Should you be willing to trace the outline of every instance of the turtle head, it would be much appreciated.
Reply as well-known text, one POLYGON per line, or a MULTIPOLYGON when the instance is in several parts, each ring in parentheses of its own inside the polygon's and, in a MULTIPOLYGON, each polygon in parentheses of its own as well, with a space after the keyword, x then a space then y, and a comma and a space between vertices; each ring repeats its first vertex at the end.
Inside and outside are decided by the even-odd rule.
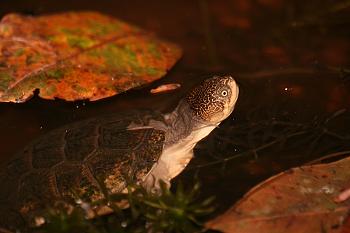
POLYGON ((186 97, 186 99, 194 115, 202 120, 211 124, 215 124, 219 123, 228 117, 232 112, 236 103, 238 98, 239 90, 238 86, 235 81, 231 76, 215 76, 205 80, 200 84, 193 89, 186 97))

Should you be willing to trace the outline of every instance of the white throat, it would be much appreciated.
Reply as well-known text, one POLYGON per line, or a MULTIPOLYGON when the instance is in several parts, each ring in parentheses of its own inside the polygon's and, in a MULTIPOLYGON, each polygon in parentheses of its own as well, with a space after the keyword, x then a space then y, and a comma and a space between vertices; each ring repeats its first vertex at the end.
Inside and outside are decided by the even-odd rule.
POLYGON ((204 126, 200 128, 195 130, 189 135, 185 138, 181 140, 177 143, 164 149, 164 150, 159 160, 163 162, 167 165, 168 170, 168 174, 167 176, 168 180, 169 180, 177 176, 187 165, 193 157, 193 149, 197 143, 202 139, 206 137, 211 131, 217 127, 217 125, 211 125, 207 126, 204 126))
POLYGON ((170 185, 170 180, 177 176, 189 163, 193 156, 193 149, 198 141, 206 137, 211 131, 217 127, 219 123, 215 125, 203 125, 195 129, 186 137, 181 139, 177 142, 171 145, 165 146, 159 160, 153 167, 150 172, 146 177, 144 181, 147 187, 153 186, 158 187, 158 180, 162 180, 170 185))

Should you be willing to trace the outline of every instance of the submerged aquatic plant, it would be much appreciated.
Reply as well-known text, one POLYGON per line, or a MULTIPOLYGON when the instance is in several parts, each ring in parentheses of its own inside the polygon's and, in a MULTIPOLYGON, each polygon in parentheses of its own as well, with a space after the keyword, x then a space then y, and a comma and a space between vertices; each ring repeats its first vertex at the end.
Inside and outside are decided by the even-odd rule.
POLYGON ((262 109, 254 109, 247 117, 246 121, 238 125, 230 125, 229 121, 226 126, 222 127, 215 135, 209 136, 206 145, 202 145, 203 151, 208 152, 211 161, 206 161, 191 168, 194 169, 202 169, 209 166, 222 164, 225 169, 225 164, 234 160, 242 158, 257 160, 261 157, 278 155, 282 152, 285 157, 295 158, 302 159, 306 162, 312 161, 322 155, 327 158, 339 155, 348 154, 350 150, 349 144, 350 140, 350 134, 340 128, 335 127, 334 122, 340 118, 346 122, 350 117, 350 112, 345 109, 341 109, 330 115, 322 116, 316 116, 311 120, 298 122, 285 116, 273 112, 275 111, 266 112, 262 109))
POLYGON ((160 193, 151 193, 141 186, 133 184, 128 186, 128 193, 107 195, 106 190, 102 190, 105 194, 105 199, 92 203, 83 202, 79 200, 76 206, 67 209, 67 203, 59 203, 48 211, 45 219, 46 223, 39 230, 39 232, 46 233, 71 233, 75 232, 94 233, 125 232, 197 232, 202 231, 202 218, 208 215, 214 210, 213 203, 214 198, 212 197, 201 201, 198 196, 200 185, 197 183, 189 190, 183 188, 182 184, 179 184, 173 193, 166 187, 165 183, 160 181, 160 193), (99 216, 93 219, 87 219, 87 210, 92 210, 99 205, 107 205, 115 211, 107 216, 99 216), (122 209, 119 206, 120 203, 128 203, 128 208, 122 209))

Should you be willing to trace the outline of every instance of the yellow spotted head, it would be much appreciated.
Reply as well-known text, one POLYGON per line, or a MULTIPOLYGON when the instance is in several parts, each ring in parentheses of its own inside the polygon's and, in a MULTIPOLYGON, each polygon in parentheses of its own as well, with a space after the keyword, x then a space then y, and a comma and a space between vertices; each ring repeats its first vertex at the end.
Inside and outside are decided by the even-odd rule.
POLYGON ((186 97, 186 99, 194 115, 207 122, 215 124, 220 122, 227 118, 232 112, 237 101, 239 92, 239 88, 237 84, 234 79, 230 76, 215 76, 205 80, 200 84, 193 89, 186 97))

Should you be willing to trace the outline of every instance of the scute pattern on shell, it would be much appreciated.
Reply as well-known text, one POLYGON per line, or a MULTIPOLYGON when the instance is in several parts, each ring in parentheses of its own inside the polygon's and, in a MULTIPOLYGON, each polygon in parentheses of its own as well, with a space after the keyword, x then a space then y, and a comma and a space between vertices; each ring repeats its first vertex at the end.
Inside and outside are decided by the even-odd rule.
POLYGON ((216 79, 215 77, 210 79, 205 80, 202 84, 195 87, 186 97, 186 99, 192 109, 195 116, 199 117, 204 120, 209 120, 212 115, 218 113, 223 112, 225 105, 225 99, 230 99, 232 93, 231 92, 230 88, 226 88, 227 86, 227 80, 217 77, 216 79), (223 89, 228 93, 225 97, 220 96, 223 89))
POLYGON ((147 125, 150 119, 162 120, 162 114, 144 110, 132 112, 128 114, 118 115, 91 119, 72 124, 53 131, 34 141, 19 153, 0 170, 0 228, 13 229, 13 226, 25 228, 27 224, 31 224, 35 216, 40 216, 44 208, 54 204, 54 200, 62 200, 73 201, 79 194, 79 198, 92 201, 104 198, 99 185, 103 182, 110 193, 120 192, 124 190, 128 181, 139 182, 150 170, 154 163, 158 160, 163 148, 165 137, 165 132, 151 128, 132 130, 126 129, 130 124, 147 125))

